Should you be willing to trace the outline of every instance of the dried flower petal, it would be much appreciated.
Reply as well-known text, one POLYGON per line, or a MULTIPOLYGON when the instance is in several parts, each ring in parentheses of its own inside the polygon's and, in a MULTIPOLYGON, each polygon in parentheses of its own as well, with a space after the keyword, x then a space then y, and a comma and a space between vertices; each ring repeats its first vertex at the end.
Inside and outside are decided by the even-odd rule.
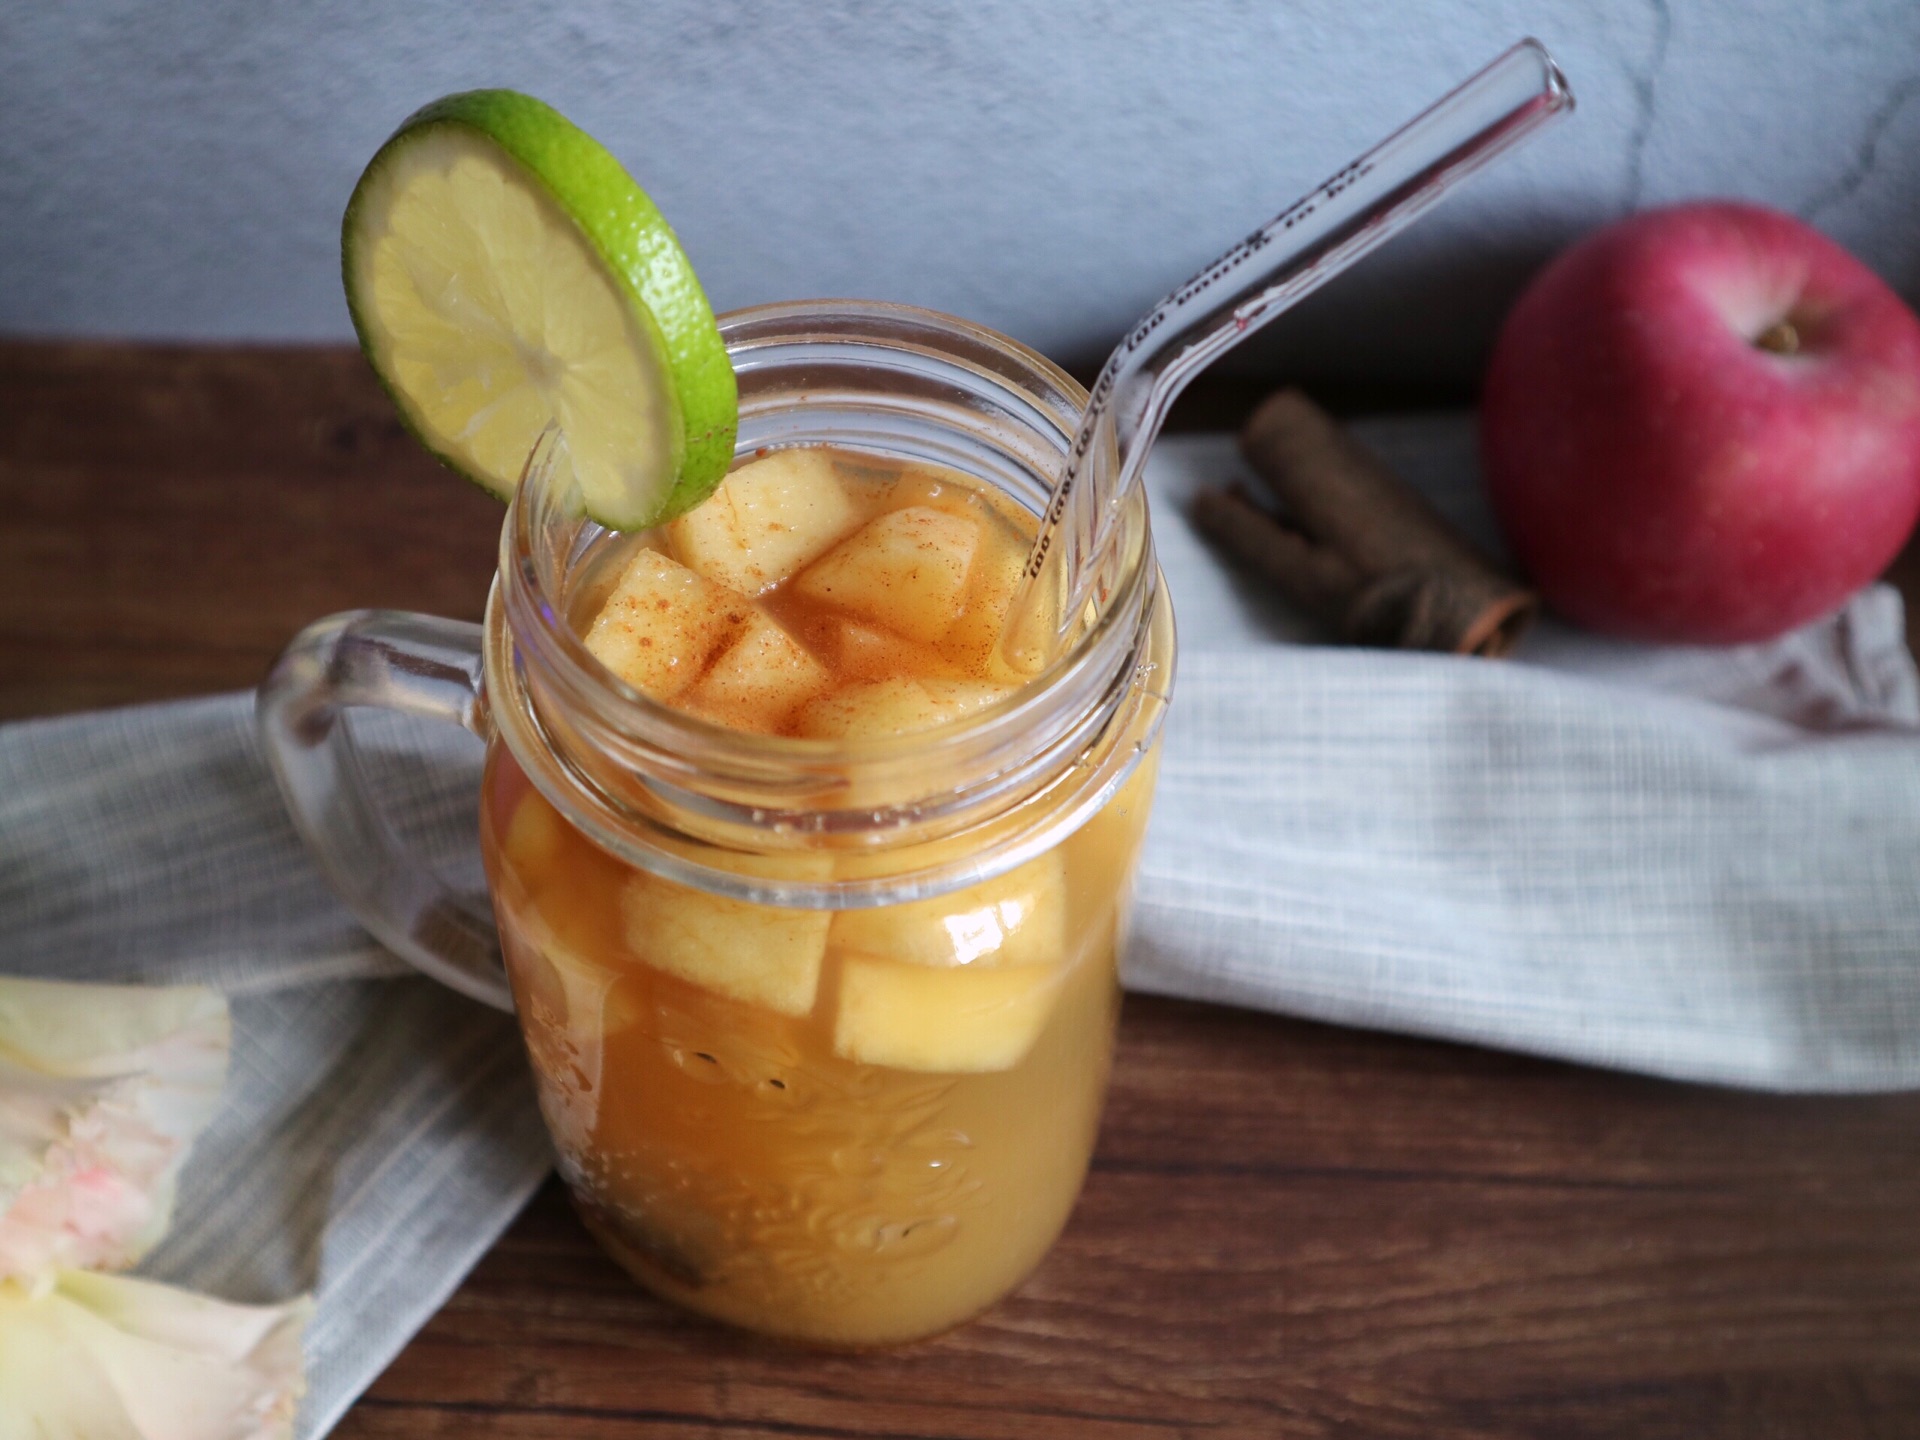
POLYGON ((34 1280, 59 1268, 119 1269, 134 1263, 160 1238, 169 1224, 175 1183, 189 1145, 216 1110, 227 1064, 231 1026, 224 998, 206 988, 84 985, 0 977, 0 1279, 34 1280))
POLYGON ((304 1298, 284 1306, 238 1306, 128 1277, 62 1271, 37 1286, 0 1282, 0 1440, 282 1440, 291 1435, 297 1401, 304 1388, 299 1336, 312 1307, 304 1298))

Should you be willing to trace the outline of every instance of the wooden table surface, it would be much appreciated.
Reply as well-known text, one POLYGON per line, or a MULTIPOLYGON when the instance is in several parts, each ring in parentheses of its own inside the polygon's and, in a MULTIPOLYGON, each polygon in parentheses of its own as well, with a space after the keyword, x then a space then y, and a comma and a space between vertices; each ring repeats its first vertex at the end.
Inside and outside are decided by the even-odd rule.
MULTIPOLYGON (((1667 1437, 1920 1437, 1920 1095, 1792 1099, 1670 1084, 1482 1051, 1195 1005, 1132 999, 1127 1006, 1115 1081, 1089 1183, 1064 1238, 1017 1296, 954 1335, 896 1352, 846 1358, 786 1349, 685 1317, 642 1294, 603 1261, 550 1184, 337 1432, 346 1437, 966 1437, 1667 1437)), ((337 608, 381 604, 479 618, 500 508, 427 462, 402 432, 355 354, 338 351, 14 343, 0 341, 0 717, 17 717, 248 686, 300 623, 337 608)), ((1920 593, 1920 552, 1900 567, 1911 616, 1920 593)))

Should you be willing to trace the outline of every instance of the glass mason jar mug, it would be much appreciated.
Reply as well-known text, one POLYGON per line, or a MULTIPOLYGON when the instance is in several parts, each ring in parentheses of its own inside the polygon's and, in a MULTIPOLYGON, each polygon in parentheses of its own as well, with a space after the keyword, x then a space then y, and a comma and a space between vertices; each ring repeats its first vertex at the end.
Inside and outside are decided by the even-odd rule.
MULTIPOLYGON (((1118 1011, 1117 963, 1152 786, 1176 643, 1139 493, 1128 503, 1106 611, 1041 676, 994 705, 931 730, 877 740, 806 740, 729 731, 647 699, 610 676, 583 648, 584 609, 622 540, 580 517, 562 447, 548 437, 537 446, 507 517, 485 626, 367 611, 318 621, 290 646, 259 696, 260 732, 296 823, 342 896, 391 949, 459 990, 517 1013, 561 1171, 592 1233, 644 1285, 695 1310, 763 1332, 828 1345, 896 1344, 952 1327, 999 1299, 1036 1265, 1067 1219, 1092 1149, 1118 1011), (397 842, 368 796, 340 712, 366 704, 456 721, 488 742, 479 831, 491 898, 458 894, 397 842)), ((739 455, 774 446, 822 445, 955 469, 1038 514, 1086 403, 1083 390, 1046 360, 994 332, 927 311, 858 302, 809 302, 738 312, 720 322, 740 383, 739 455)))

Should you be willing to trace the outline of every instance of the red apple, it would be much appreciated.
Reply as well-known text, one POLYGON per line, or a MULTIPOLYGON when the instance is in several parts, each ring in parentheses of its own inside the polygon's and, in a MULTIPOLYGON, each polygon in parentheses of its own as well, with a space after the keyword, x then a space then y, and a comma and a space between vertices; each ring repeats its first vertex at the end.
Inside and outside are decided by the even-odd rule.
POLYGON ((1920 514, 1920 321, 1869 269, 1801 221, 1750 204, 1698 203, 1640 214, 1600 230, 1559 256, 1532 283, 1504 322, 1484 384, 1479 436, 1491 500, 1512 548, 1552 607, 1589 628, 1643 639, 1727 643, 1766 638, 1834 609, 1896 556, 1920 514))

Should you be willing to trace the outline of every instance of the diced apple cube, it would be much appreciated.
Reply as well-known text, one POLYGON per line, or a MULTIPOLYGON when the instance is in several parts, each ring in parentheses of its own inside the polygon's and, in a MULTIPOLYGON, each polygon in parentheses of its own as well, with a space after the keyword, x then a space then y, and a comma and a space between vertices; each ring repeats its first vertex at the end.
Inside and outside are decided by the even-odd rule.
POLYGON ((839 911, 833 918, 829 944, 834 951, 937 968, 972 967, 980 968, 1061 965, 1066 959, 1066 904, 1063 863, 1055 849, 1000 876, 946 895, 890 906, 839 911))
POLYGON ((860 739, 897 735, 929 729, 980 707, 1007 690, 985 682, 896 678, 844 686, 810 701, 795 718, 796 733, 813 738, 860 739))
POLYGON ((954 473, 941 467, 909 463, 897 473, 896 483, 900 496, 898 503, 922 504, 981 523, 993 524, 1000 516, 987 488, 956 481, 954 473))
MULTIPOLYGON (((708 990, 788 1015, 804 1015, 813 1008, 832 912, 756 904, 701 891, 639 871, 628 882, 621 897, 627 942, 632 953, 653 967, 708 990)), ((816 857, 822 867, 830 865, 830 857, 816 857)))
MULTIPOLYGON (((1129 891, 1136 871, 1157 777, 1159 752, 1157 748, 1148 751, 1116 793, 1067 842, 1077 867, 1092 875, 1125 877, 1129 891)), ((1123 932, 1119 949, 1124 953, 1124 930, 1131 917, 1133 907, 1124 901, 1117 907, 1123 932)))
POLYGON ((730 854, 725 863, 729 870, 747 878, 778 882, 797 883, 821 882, 833 878, 837 872, 835 854, 809 849, 794 849, 750 854, 730 854))
POLYGON ((738 730, 776 732, 798 707, 827 689, 833 680, 829 671, 767 614, 756 610, 746 625, 681 701, 685 708, 738 730))
POLYGON ((549 980, 557 985, 559 1009, 570 1032, 584 1045, 596 1037, 612 1037, 632 1027, 641 1017, 642 1007, 629 986, 622 986, 623 973, 617 966, 601 964, 548 936, 535 940, 537 951, 546 964, 549 980))
POLYGON ((529 889, 538 885, 542 874, 559 855, 565 832, 565 822, 544 796, 529 788, 516 806, 500 844, 505 857, 529 889))
POLYGON ((645 1010, 629 976, 612 967, 598 964, 534 926, 510 930, 504 939, 516 983, 516 1005, 532 1059, 543 1080, 540 1103, 562 1153, 578 1156, 589 1147, 601 1107, 606 1041, 638 1025, 645 1010))
POLYGON ((987 707, 1012 692, 1013 686, 988 680, 927 677, 920 681, 921 686, 943 711, 943 719, 952 719, 987 707))
POLYGON ((839 621, 833 636, 838 673, 847 680, 864 682, 885 679, 936 676, 955 673, 955 669, 938 651, 863 621, 848 619, 839 621))
POLYGON ((512 898, 506 908, 519 953, 532 959, 519 976, 552 1016, 583 1034, 624 1030, 638 1018, 637 1002, 618 984, 631 970, 613 914, 613 897, 602 870, 591 861, 568 863, 563 846, 565 820, 536 792, 529 792, 521 801, 502 848, 526 885, 526 895, 512 898))
POLYGON ((992 535, 976 556, 963 612, 946 634, 941 648, 961 663, 975 669, 991 666, 1010 604, 1020 584, 1027 558, 1027 550, 1015 537, 992 535))
POLYGON ((681 560, 696 572, 750 596, 762 594, 828 550, 857 525, 861 513, 826 452, 816 447, 776 451, 733 471, 709 498, 668 525, 668 539, 681 560))
POLYGON ((918 682, 904 677, 841 687, 808 703, 797 716, 796 729, 800 735, 813 738, 856 739, 902 734, 936 725, 943 718, 941 709, 918 682))
POLYGON ((697 574, 656 550, 638 550, 584 638, 586 647, 602 664, 635 689, 660 701, 673 699, 699 676, 710 658, 736 635, 753 616, 753 606, 741 594, 697 574))
POLYGON ((849 955, 842 963, 834 1036, 835 1053, 857 1062, 931 1073, 978 1073, 1012 1068, 1026 1055, 1046 1023, 1064 971, 1048 966, 934 968, 849 955))
POLYGON ((938 640, 962 613, 972 561, 980 539, 980 526, 968 520, 927 506, 909 506, 883 514, 848 537, 799 576, 795 583, 798 593, 878 623, 910 639, 928 643, 938 640))

